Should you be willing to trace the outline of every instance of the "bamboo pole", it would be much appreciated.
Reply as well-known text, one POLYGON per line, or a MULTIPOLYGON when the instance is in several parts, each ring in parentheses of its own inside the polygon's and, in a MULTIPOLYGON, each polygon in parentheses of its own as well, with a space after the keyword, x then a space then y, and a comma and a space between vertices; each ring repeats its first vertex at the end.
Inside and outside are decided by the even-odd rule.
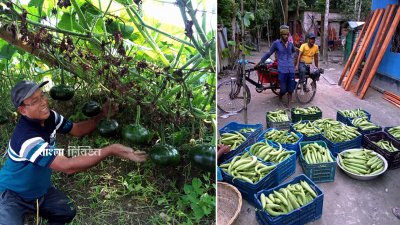
POLYGON ((379 52, 367 79, 359 95, 360 98, 363 99, 366 93, 367 89, 368 89, 377 70, 390 42, 391 42, 392 38, 399 23, 400 19, 400 7, 397 7, 397 12, 395 17, 390 27, 388 34, 387 34, 383 43, 382 46, 378 46, 378 47, 380 51, 379 52))
POLYGON ((371 69, 374 60, 379 51, 377 47, 382 40, 383 35, 387 30, 391 21, 391 14, 393 14, 394 10, 394 5, 387 5, 383 18, 376 33, 374 41, 370 50, 370 53, 365 64, 359 79, 354 89, 354 91, 355 95, 363 82, 364 82, 369 70, 371 69))
POLYGON ((346 91, 348 91, 350 87, 352 81, 355 75, 357 70, 361 64, 362 61, 365 55, 367 49, 371 40, 372 35, 374 32, 376 28, 376 26, 378 22, 381 18, 383 13, 383 9, 379 9, 378 12, 373 20, 373 22, 367 31, 367 35, 364 39, 361 49, 358 53, 356 57, 355 62, 352 66, 350 70, 350 72, 344 86, 346 91))
MULTIPOLYGON (((359 45, 363 36, 364 36, 373 16, 377 11, 371 11, 367 17, 362 29, 359 36, 358 37, 349 57, 347 62, 346 63, 341 75, 338 82, 338 85, 342 85, 341 84, 349 68, 352 61, 353 56, 355 56, 357 49, 357 48, 359 45)), ((268 24, 267 25, 268 27, 268 24)))

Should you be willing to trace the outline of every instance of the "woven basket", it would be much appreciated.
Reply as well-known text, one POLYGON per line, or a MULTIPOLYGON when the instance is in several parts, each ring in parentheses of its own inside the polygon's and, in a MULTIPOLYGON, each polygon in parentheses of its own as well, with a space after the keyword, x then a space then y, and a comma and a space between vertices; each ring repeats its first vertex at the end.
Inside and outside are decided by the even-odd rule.
POLYGON ((217 225, 230 225, 234 223, 240 212, 242 205, 242 197, 240 193, 237 188, 227 183, 222 182, 218 182, 217 191, 218 200, 217 219, 217 225))

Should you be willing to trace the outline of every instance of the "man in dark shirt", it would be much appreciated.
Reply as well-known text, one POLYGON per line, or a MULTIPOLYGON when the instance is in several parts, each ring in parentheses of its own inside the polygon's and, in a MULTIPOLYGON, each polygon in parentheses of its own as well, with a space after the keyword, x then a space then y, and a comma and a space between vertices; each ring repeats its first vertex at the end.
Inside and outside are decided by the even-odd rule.
MULTIPOLYGON (((14 86, 11 92, 12 103, 21 115, 8 145, 6 162, 0 171, 0 225, 23 225, 24 215, 34 211, 47 220, 50 225, 59 225, 71 222, 75 216, 76 212, 75 208, 68 197, 53 186, 51 182, 51 174, 53 169, 68 174, 72 174, 84 171, 96 165, 107 157, 113 155, 141 163, 147 159, 147 153, 140 151, 134 151, 130 148, 119 144, 114 144, 77 157, 68 158, 59 152, 55 147, 56 133, 68 133, 74 136, 83 136, 94 131, 98 122, 108 114, 108 107, 103 107, 103 111, 97 116, 89 120, 76 123, 72 122, 56 112, 49 109, 47 96, 41 89, 48 81, 37 84, 31 81, 23 81, 14 86)), ((109 115, 114 115, 118 109, 115 105, 109 115)))
POLYGON ((288 107, 290 107, 290 103, 292 98, 292 94, 295 88, 295 73, 294 58, 295 48, 293 43, 289 42, 288 39, 289 31, 289 27, 283 24, 280 28, 280 32, 281 38, 274 41, 269 51, 262 57, 260 61, 256 66, 261 63, 264 63, 275 51, 277 54, 278 66, 278 70, 279 74, 278 76, 280 83, 280 91, 279 98, 282 99, 282 96, 288 93, 288 107))

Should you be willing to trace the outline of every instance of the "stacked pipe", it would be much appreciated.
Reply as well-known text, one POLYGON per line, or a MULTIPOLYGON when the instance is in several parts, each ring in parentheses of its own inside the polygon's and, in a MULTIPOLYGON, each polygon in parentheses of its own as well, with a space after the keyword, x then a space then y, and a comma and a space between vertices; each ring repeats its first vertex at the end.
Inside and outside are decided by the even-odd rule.
POLYGON ((339 84, 342 84, 345 90, 347 91, 351 90, 362 99, 365 95, 369 87, 389 44, 394 34, 400 19, 400 8, 396 5, 389 5, 384 9, 375 10, 372 14, 372 18, 368 17, 360 35, 357 41, 358 44, 363 37, 363 40, 359 52, 356 53, 355 46, 354 47, 339 80, 339 84), (356 73, 364 58, 374 33, 376 33, 375 38, 358 81, 353 90, 351 85, 356 73), (351 67, 346 79, 344 79, 346 75, 348 67, 351 67), (352 57, 356 54, 354 61, 352 62, 352 57))

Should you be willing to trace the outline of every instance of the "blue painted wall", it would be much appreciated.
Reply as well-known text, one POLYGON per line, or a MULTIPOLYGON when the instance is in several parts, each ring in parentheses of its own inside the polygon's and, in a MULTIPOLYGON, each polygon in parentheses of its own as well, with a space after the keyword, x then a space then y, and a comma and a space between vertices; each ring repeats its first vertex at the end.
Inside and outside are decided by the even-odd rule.
MULTIPOLYGON (((393 43, 390 43, 386 51, 378 69, 378 73, 391 77, 397 80, 400 80, 400 71, 399 67, 400 63, 400 53, 396 53, 390 52, 391 47, 393 43)), ((385 8, 389 4, 394 4, 398 5, 399 4, 399 0, 372 0, 372 10, 375 10, 381 8, 385 8)))

